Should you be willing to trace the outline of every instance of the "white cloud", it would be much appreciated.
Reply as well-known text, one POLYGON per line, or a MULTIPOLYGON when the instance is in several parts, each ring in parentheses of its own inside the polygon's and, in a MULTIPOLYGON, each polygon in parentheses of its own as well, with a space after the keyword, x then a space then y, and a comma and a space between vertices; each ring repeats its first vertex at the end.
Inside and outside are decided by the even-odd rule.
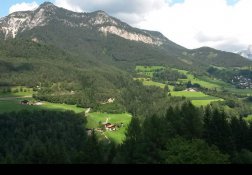
POLYGON ((103 10, 111 15, 116 17, 131 24, 134 24, 144 19, 144 15, 149 12, 153 10, 162 8, 162 7, 167 4, 165 0, 55 0, 55 5, 71 10, 79 12, 90 12, 98 10, 103 10))
POLYGON ((251 21, 252 11, 252 0, 239 0, 236 4, 228 5, 227 0, 186 0, 182 3, 173 4, 171 0, 91 0, 55 0, 56 5, 75 11, 83 11, 88 12, 98 10, 103 10, 112 15, 136 27, 152 30, 160 31, 171 40, 179 44, 188 48, 195 48, 203 46, 208 46, 223 50, 232 51, 240 50, 247 45, 252 43, 252 25, 251 21))
POLYGON ((252 43, 252 37, 251 33, 252 29, 251 21, 252 11, 252 0, 241 0, 236 4, 232 6, 228 5, 225 0, 185 0, 185 3, 176 4, 171 6, 167 5, 157 11, 150 12, 145 18, 146 20, 138 23, 137 27, 157 30, 161 32, 170 39, 188 48, 195 48, 203 46, 208 46, 229 51, 235 51, 240 49, 251 43, 252 43))
POLYGON ((35 2, 29 3, 21 2, 23 3, 18 3, 14 5, 11 6, 9 10, 9 13, 12 13, 18 11, 25 11, 32 10, 36 9, 39 5, 35 2))

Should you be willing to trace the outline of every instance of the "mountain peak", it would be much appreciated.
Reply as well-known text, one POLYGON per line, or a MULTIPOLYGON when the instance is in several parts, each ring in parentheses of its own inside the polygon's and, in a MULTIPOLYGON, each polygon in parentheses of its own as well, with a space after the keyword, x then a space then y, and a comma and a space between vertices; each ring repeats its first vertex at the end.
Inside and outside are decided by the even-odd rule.
POLYGON ((37 9, 40 9, 38 10, 42 9, 49 10, 57 8, 56 7, 53 3, 49 2, 45 2, 41 4, 37 9))
POLYGON ((105 15, 108 15, 105 11, 101 10, 96 10, 98 11, 94 11, 93 13, 105 15))
POLYGON ((142 42, 148 44, 157 45, 161 45, 168 41, 164 36, 150 31, 146 31, 134 28, 125 23, 124 23, 117 19, 110 16, 105 11, 99 10, 94 12, 88 13, 78 13, 72 12, 62 8, 57 7, 53 3, 49 2, 43 2, 36 10, 28 12, 20 12, 20 14, 14 14, 13 16, 9 16, 4 20, 0 20, 0 37, 5 39, 10 38, 15 38, 17 35, 35 28, 50 25, 54 25, 55 21, 58 21, 57 25, 61 25, 58 27, 64 27, 77 28, 81 30, 85 30, 89 29, 96 30, 105 36, 112 35, 116 35, 122 38, 138 42, 142 42))
POLYGON ((50 2, 45 2, 41 4, 40 7, 50 6, 54 6, 54 4, 50 2))

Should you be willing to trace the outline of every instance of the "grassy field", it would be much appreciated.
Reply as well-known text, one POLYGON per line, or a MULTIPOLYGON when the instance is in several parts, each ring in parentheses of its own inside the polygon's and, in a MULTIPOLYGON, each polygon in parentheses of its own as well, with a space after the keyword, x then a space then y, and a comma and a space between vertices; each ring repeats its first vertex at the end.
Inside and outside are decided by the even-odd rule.
POLYGON ((136 71, 141 72, 152 72, 166 68, 162 66, 136 66, 136 71))
POLYGON ((53 103, 45 102, 41 102, 44 104, 40 106, 25 105, 21 105, 20 102, 20 101, 25 99, 30 100, 34 100, 31 98, 12 98, 10 99, 0 98, 0 113, 16 111, 25 110, 23 109, 30 110, 52 110, 63 111, 70 110, 75 112, 78 113, 84 112, 85 110, 84 108, 80 108, 75 106, 76 105, 70 105, 53 103))
POLYGON ((153 77, 153 73, 156 71, 164 69, 166 67, 160 66, 136 66, 136 69, 135 69, 139 74, 143 74, 149 76, 149 77, 153 77))
POLYGON ((99 127, 99 122, 105 122, 108 117, 108 122, 112 123, 113 124, 118 124, 123 123, 124 125, 123 127, 119 128, 115 131, 105 131, 104 134, 111 140, 118 144, 122 143, 125 138, 125 135, 126 129, 131 120, 132 116, 131 115, 127 113, 119 114, 111 114, 96 112, 92 113, 89 113, 87 116, 87 128, 95 128, 99 127))
MULTIPOLYGON (((158 82, 155 82, 149 79, 143 78, 135 78, 135 80, 139 80, 142 81, 145 86, 156 86, 162 88, 166 87, 164 86, 166 85, 158 82)), ((174 86, 168 85, 169 88, 172 92, 174 88, 174 86)))
POLYGON ((34 93, 32 88, 29 88, 21 86, 16 86, 12 87, 1 87, 0 90, 0 113, 16 111, 25 110, 23 109, 30 110, 54 110, 63 111, 70 110, 75 112, 78 113, 84 112, 86 110, 83 108, 79 108, 74 105, 58 104, 57 103, 41 102, 44 104, 39 106, 27 105, 22 105, 19 103, 23 100, 35 101, 32 97, 33 93, 34 93), (7 88, 10 91, 3 93, 4 89, 6 91, 7 88))
POLYGON ((183 96, 191 100, 194 105, 197 106, 205 106, 211 103, 212 102, 216 101, 220 101, 224 100, 220 98, 207 95, 201 92, 195 92, 179 91, 174 91, 170 93, 172 94, 170 95, 175 96, 183 96))
POLYGON ((191 81, 191 83, 196 84, 196 83, 203 87, 211 89, 221 89, 221 87, 226 86, 228 86, 228 84, 220 80, 215 79, 211 79, 207 77, 202 77, 201 79, 197 78, 193 75, 189 73, 189 72, 185 70, 175 69, 173 67, 173 70, 176 70, 181 73, 187 76, 187 79, 180 79, 179 81, 184 83, 188 83, 186 82, 191 81))

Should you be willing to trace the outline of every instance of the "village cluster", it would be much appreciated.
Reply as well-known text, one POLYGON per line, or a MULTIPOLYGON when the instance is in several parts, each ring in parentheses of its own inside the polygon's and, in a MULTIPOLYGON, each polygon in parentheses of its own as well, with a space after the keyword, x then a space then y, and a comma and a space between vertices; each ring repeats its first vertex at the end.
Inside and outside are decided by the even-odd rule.
POLYGON ((241 76, 234 76, 234 78, 232 80, 232 84, 236 86, 237 88, 248 89, 252 89, 252 79, 250 78, 245 77, 240 75, 241 76))

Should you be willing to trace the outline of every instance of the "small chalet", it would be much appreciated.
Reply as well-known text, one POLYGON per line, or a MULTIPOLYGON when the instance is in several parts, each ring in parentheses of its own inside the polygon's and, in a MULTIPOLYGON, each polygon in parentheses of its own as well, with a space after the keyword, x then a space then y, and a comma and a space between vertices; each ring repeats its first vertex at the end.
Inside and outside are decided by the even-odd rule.
POLYGON ((20 103, 23 105, 28 105, 29 103, 29 101, 27 100, 22 100, 20 103))
POLYGON ((106 130, 113 131, 117 130, 116 129, 116 125, 109 123, 105 123, 107 124, 104 124, 106 130))

